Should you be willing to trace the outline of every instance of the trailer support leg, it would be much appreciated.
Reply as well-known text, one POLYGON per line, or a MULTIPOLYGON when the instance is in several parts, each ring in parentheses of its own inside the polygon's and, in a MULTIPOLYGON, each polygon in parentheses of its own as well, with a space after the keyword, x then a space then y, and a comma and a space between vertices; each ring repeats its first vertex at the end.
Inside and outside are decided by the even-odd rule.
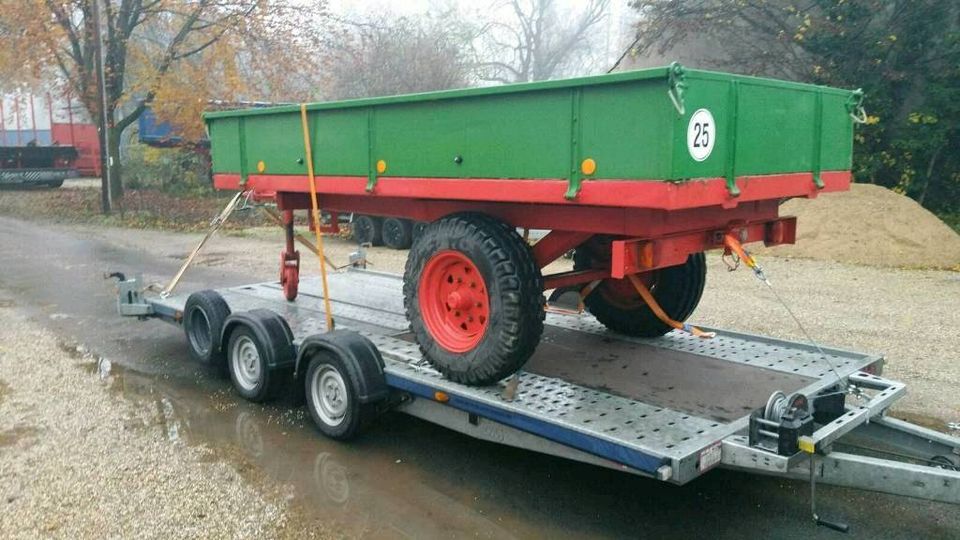
POLYGON ((285 234, 285 248, 281 255, 280 282, 283 289, 285 298, 289 301, 295 300, 298 294, 300 259, 300 254, 295 248, 294 215, 292 210, 284 210, 282 214, 282 223, 285 234))

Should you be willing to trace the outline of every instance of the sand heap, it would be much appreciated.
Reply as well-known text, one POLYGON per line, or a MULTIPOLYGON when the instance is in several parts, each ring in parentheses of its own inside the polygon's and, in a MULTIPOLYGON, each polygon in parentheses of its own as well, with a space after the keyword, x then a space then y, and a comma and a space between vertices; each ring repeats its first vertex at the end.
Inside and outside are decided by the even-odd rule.
POLYGON ((868 184, 854 184, 849 192, 825 194, 814 199, 796 199, 786 202, 781 208, 780 214, 798 216, 798 233, 797 244, 792 246, 779 246, 764 250, 770 255, 819 259, 879 266, 941 268, 960 269, 960 236, 933 214, 911 199, 879 186, 868 184))

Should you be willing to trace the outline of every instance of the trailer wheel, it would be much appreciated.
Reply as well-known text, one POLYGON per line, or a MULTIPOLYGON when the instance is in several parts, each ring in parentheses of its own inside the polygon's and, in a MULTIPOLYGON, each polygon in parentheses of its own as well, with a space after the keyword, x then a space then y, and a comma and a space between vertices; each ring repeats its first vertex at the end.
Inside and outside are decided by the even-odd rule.
POLYGON ((415 241, 421 236, 423 232, 429 224, 429 222, 418 221, 413 223, 412 230, 412 240, 415 241))
POLYGON ((184 309, 182 323, 186 336, 191 357, 204 365, 223 366, 225 358, 225 352, 220 345, 220 337, 222 333, 225 321, 231 313, 230 308, 220 294, 212 290, 202 290, 191 294, 188 298, 184 309))
MULTIPOLYGON (((639 296, 628 279, 609 279, 605 280, 584 299, 585 307, 607 328, 627 335, 639 337, 657 337, 667 333, 673 329, 660 320, 639 296)), ((639 275, 654 297, 667 314, 676 321, 684 321, 693 313, 702 295, 706 277, 705 255, 701 252, 690 255, 684 264, 660 269, 639 275)), ((574 270, 596 268, 600 260, 607 260, 588 247, 583 246, 575 251, 574 270)))
POLYGON ((425 357, 450 380, 473 385, 491 384, 517 371, 532 355, 542 335, 544 314, 543 279, 530 249, 512 227, 485 215, 473 213, 461 213, 442 218, 428 226, 409 253, 404 276, 404 293, 407 318, 425 357))
POLYGON ((355 241, 360 244, 369 244, 375 246, 383 245, 382 228, 382 222, 381 218, 366 215, 358 214, 353 217, 351 225, 352 236, 355 241))
POLYGON ((376 403, 360 403, 356 390, 350 380, 349 371, 340 357, 327 351, 321 351, 315 353, 311 359, 304 380, 307 407, 318 429, 326 436, 336 440, 348 440, 357 436, 376 416, 376 403))
POLYGON ((382 225, 382 233, 383 243, 388 247, 399 250, 410 248, 412 237, 412 225, 409 220, 396 218, 384 218, 382 225))
POLYGON ((244 398, 253 402, 263 402, 275 398, 285 381, 283 376, 284 371, 270 368, 267 359, 267 347, 278 349, 283 345, 275 343, 269 337, 263 342, 256 332, 248 326, 242 324, 235 327, 229 337, 227 349, 227 357, 230 376, 236 390, 244 398))

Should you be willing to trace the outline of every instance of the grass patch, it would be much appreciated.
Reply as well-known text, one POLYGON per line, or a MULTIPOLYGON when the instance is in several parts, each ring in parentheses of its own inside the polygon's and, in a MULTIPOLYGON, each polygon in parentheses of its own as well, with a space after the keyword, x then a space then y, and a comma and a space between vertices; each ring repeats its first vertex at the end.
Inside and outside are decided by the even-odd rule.
MULTIPOLYGON (((0 214, 23 219, 38 219, 64 224, 72 223, 180 231, 201 231, 207 229, 212 218, 218 214, 232 197, 233 193, 217 193, 199 194, 195 192, 176 194, 154 189, 128 189, 121 201, 115 202, 114 212, 108 216, 100 213, 100 194, 98 189, 55 189, 51 190, 0 190, 0 214)), ((225 225, 225 229, 240 230, 248 227, 263 226, 271 224, 262 213, 253 210, 235 213, 225 225)))

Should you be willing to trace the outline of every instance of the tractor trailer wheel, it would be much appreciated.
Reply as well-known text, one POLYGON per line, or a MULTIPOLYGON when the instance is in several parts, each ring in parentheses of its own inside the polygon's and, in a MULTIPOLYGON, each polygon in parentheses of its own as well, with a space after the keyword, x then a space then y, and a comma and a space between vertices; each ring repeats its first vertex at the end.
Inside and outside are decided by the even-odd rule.
POLYGON ((360 244, 369 244, 374 246, 378 246, 383 244, 382 228, 383 222, 381 218, 367 215, 354 214, 351 224, 351 228, 353 239, 360 244))
MULTIPOLYGON (((608 278, 602 281, 584 300, 585 307, 607 328, 623 334, 639 337, 657 337, 667 333, 673 329, 660 320, 641 298, 629 280, 608 278)), ((692 314, 699 302, 704 288, 706 273, 705 255, 701 252, 690 255, 684 264, 643 273, 638 276, 650 290, 654 297, 669 317, 682 323, 692 314)), ((577 248, 574 258, 574 270, 584 270, 598 267, 602 261, 609 261, 609 256, 603 258, 603 250, 593 251, 589 245, 577 248)))
POLYGON ((407 249, 411 246, 413 234, 412 231, 413 223, 409 220, 398 218, 385 218, 382 223, 382 236, 384 245, 393 249, 400 250, 407 249))
POLYGON ((532 355, 542 335, 544 316, 543 279, 530 249, 512 227, 485 215, 474 213, 461 213, 445 217, 427 226, 410 251, 404 273, 404 299, 408 321, 426 359, 450 380, 471 385, 491 384, 517 371, 532 355))

